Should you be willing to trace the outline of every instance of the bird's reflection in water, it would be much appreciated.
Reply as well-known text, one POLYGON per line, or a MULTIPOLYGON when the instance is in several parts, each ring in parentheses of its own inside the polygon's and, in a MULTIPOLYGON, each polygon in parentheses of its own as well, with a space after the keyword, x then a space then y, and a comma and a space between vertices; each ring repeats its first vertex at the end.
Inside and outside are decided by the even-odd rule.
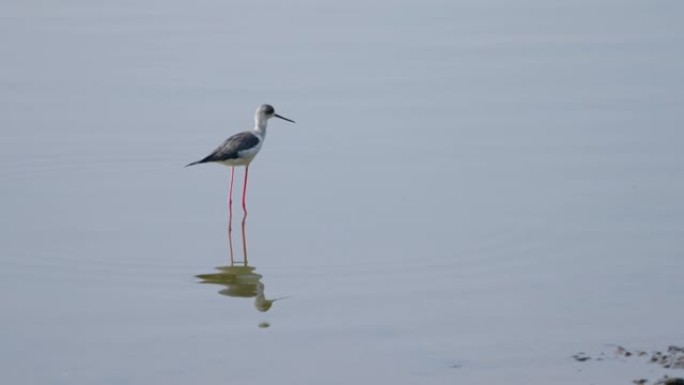
POLYGON ((246 214, 241 223, 241 230, 243 249, 243 257, 242 261, 235 261, 233 250, 232 235, 232 227, 229 226, 228 236, 229 238, 230 260, 230 265, 217 267, 218 272, 207 274, 202 274, 195 276, 200 279, 199 283, 218 284, 226 287, 218 292, 219 294, 231 297, 244 298, 255 298, 254 305, 257 310, 263 312, 268 311, 272 306, 274 302, 284 298, 267 299, 264 292, 265 286, 261 281, 263 276, 255 272, 256 268, 249 265, 247 255, 247 248, 245 228, 246 220, 246 214))

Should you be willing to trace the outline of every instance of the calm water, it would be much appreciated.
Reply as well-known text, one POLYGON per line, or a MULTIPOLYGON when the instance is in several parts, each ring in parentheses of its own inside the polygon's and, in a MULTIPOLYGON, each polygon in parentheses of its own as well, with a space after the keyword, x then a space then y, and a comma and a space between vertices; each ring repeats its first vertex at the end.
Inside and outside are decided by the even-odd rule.
MULTIPOLYGON (((500 380, 536 384, 614 383, 663 374, 652 366, 636 368, 620 362, 581 367, 569 357, 576 352, 603 350, 610 343, 655 350, 684 341, 683 273, 684 263, 684 96, 682 2, 584 1, 554 4, 539 0, 362 2, 276 1, 40 1, 0 3, 0 305, 0 379, 7 384, 370 383, 482 383, 500 380), (226 235, 228 169, 212 165, 183 169, 235 132, 251 127, 254 108, 266 101, 298 124, 272 120, 264 149, 250 168, 249 214, 245 228, 249 266, 231 265, 226 235)), ((235 262, 243 260, 241 212, 237 204, 233 235, 235 262)))

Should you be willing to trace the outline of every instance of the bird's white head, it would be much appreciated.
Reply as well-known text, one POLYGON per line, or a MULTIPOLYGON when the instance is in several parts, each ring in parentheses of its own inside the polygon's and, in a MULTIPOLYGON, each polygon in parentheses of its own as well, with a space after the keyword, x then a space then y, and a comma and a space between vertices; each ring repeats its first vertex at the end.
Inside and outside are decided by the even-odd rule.
POLYGON ((255 121, 257 127, 265 126, 268 119, 274 117, 294 123, 296 123, 292 120, 277 114, 273 106, 267 104, 263 104, 257 108, 255 115, 255 121))

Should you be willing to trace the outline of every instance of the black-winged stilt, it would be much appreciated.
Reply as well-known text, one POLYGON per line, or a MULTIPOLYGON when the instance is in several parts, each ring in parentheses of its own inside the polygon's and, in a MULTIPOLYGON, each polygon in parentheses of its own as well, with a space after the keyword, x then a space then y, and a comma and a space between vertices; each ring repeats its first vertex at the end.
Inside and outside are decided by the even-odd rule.
POLYGON ((211 153, 204 158, 198 161, 190 163, 186 167, 198 164, 207 163, 217 163, 231 167, 231 174, 228 201, 231 219, 232 217, 232 197, 234 170, 235 166, 245 166, 245 172, 242 197, 242 205, 244 213, 247 214, 245 197, 246 193, 249 165, 261 149, 266 135, 267 121, 273 117, 279 118, 294 123, 294 121, 285 117, 276 114, 274 108, 270 105, 264 104, 257 108, 255 115, 255 125, 254 130, 237 133, 226 140, 217 148, 211 153))

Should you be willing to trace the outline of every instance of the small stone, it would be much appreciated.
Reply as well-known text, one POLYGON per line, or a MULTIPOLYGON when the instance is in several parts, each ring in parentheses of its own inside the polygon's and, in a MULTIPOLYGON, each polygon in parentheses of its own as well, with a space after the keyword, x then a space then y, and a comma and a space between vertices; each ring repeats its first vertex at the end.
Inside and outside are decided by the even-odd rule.
POLYGON ((672 363, 672 367, 675 368, 680 369, 684 369, 684 356, 680 356, 672 363))
POLYGON ((576 354, 572 356, 575 360, 579 362, 583 362, 587 361, 591 359, 591 357, 585 353, 581 352, 580 353, 576 353, 576 354))
POLYGON ((667 376, 664 376, 663 378, 654 383, 654 385, 684 385, 684 379, 680 378, 671 378, 667 376))

